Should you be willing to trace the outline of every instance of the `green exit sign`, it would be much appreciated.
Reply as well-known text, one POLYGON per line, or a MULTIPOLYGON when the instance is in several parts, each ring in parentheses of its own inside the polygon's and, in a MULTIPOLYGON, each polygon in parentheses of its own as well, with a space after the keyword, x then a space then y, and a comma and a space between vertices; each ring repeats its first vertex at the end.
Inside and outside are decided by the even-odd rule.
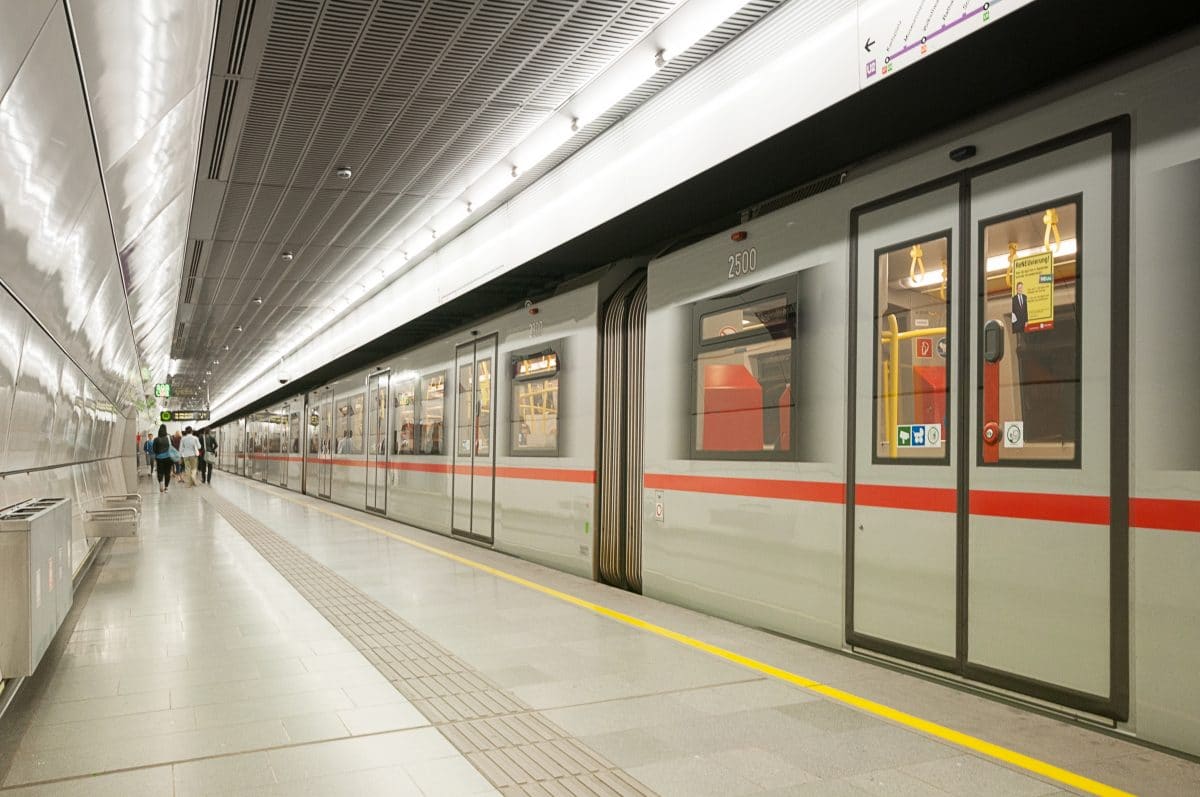
POLYGON ((172 394, 171 389, 171 385, 168 383, 156 383, 154 389, 154 394, 156 398, 170 398, 172 394))
POLYGON ((169 411, 161 411, 160 414, 160 421, 164 423, 169 422, 173 420, 173 413, 169 411))

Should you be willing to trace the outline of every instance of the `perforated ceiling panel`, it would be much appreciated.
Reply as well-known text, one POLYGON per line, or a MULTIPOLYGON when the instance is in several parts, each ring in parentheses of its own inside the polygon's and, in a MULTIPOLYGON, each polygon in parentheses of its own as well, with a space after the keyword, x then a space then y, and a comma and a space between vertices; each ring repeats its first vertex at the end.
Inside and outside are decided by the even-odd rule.
MULTIPOLYGON (((398 231, 460 193, 580 89, 654 29, 679 5, 679 0, 434 0, 430 2, 385 0, 240 0, 222 3, 205 126, 191 241, 180 291, 181 310, 171 355, 183 362, 177 384, 206 385, 214 396, 264 353, 284 352, 300 329, 340 310, 339 297, 383 262, 402 241, 398 231), (354 171, 347 181, 333 174, 342 165, 354 171)), ((755 0, 670 63, 635 92, 511 186, 507 195, 518 191, 785 1, 755 0)))

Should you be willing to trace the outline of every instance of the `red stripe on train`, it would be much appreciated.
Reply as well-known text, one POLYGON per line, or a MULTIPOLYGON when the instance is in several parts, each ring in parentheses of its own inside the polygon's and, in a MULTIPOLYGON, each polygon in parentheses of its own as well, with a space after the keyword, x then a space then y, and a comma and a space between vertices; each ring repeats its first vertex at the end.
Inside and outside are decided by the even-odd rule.
POLYGON ((1106 496, 1092 496, 996 491, 971 490, 969 502, 969 512, 974 515, 1101 525, 1107 526, 1110 522, 1110 499, 1106 496))
POLYGON ((868 506, 912 510, 955 513, 957 509, 957 491, 949 488, 905 487, 884 485, 858 484, 855 488, 855 503, 868 506))
POLYGON ((1130 502, 1130 527, 1190 532, 1200 532, 1200 501, 1193 500, 1171 499, 1133 498, 1130 502))
POLYGON ((828 503, 845 503, 845 488, 842 483, 748 478, 693 476, 647 473, 644 477, 644 486, 649 489, 661 489, 751 497, 806 501, 828 503))

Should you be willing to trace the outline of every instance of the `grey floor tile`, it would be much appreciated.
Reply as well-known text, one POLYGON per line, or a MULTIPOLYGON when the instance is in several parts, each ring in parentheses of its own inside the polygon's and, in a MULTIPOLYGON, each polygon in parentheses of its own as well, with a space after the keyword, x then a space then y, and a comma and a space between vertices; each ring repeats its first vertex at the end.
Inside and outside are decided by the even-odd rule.
POLYGON ((949 793, 963 797, 1038 797, 1055 792, 1059 788, 1043 781, 973 755, 964 755, 900 768, 902 772, 916 777, 949 793))
POLYGON ((688 752, 641 729, 632 729, 579 737, 581 741, 619 767, 626 769, 677 758, 688 752))
POLYGON ((430 797, 469 797, 493 793, 494 789, 472 765, 463 758, 447 757, 428 761, 416 762, 404 766, 404 770, 418 787, 423 795, 430 797))
MULTIPOLYGON (((824 779, 839 779, 883 769, 891 769, 911 764, 953 757, 962 754, 958 749, 932 740, 918 733, 893 726, 887 725, 851 731, 818 733, 798 738, 780 738, 773 741, 775 751, 783 755, 798 766, 824 779)), ((772 740, 760 740, 760 743, 772 743, 772 740)))
POLYGON ((428 725, 428 720, 408 702, 394 702, 381 705, 355 708, 337 711, 338 716, 352 735, 359 735, 377 733, 385 731, 399 730, 428 725))
POLYGON ((750 709, 767 708, 776 708, 798 703, 821 701, 820 697, 813 693, 773 679, 758 679, 679 692, 675 697, 679 702, 707 714, 727 714, 750 709))
POLYGON ((350 732, 335 712, 328 712, 283 718, 282 722, 290 742, 295 743, 303 743, 332 740, 349 736, 350 732))
POLYGON ((3 791, 4 797, 171 797, 173 790, 172 769, 169 765, 123 772, 83 777, 76 779, 12 789, 3 791))
POLYGON ((728 770, 699 756, 689 756, 645 765, 626 770, 634 777, 664 797, 732 797, 763 791, 759 786, 734 774, 728 770))
POLYGON ((404 731, 345 739, 273 750, 269 752, 272 767, 281 783, 305 780, 330 774, 414 763, 448 757, 458 757, 457 751, 436 731, 430 728, 420 728, 404 731))
POLYGON ((200 797, 204 795, 225 794, 243 789, 272 785, 277 782, 266 752, 255 752, 175 764, 173 768, 174 780, 174 797, 200 797))
POLYGON ((816 776, 801 768, 797 762, 789 761, 781 755, 757 748, 738 748, 722 751, 708 756, 712 761, 746 780, 750 781, 765 789, 789 787, 812 782, 818 780, 816 776))
POLYGON ((127 695, 122 695, 48 704, 35 714, 34 720, 35 724, 46 724, 74 722, 167 710, 170 706, 170 693, 166 689, 127 695))
POLYGON ((876 797, 945 797, 949 793, 936 786, 900 770, 892 769, 888 770, 880 770, 849 778, 845 781, 864 794, 876 797))
POLYGON ((778 711, 815 728, 832 733, 838 733, 882 726, 884 721, 859 710, 826 700, 818 700, 779 707, 778 711))
POLYGON ((195 716, 191 709, 172 709, 160 711, 100 718, 75 722, 63 722, 51 724, 34 724, 27 731, 21 741, 21 750, 47 750, 61 748, 93 746, 98 740, 119 739, 135 740, 143 737, 180 732, 195 729, 195 716))

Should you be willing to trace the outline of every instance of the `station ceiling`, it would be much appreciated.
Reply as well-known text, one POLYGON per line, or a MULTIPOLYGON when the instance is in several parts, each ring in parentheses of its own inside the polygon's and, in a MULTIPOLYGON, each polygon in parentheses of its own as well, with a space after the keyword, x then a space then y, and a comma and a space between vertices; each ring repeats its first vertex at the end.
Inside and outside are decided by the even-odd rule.
MULTIPOLYGON (((679 7, 681 0, 491 0, 487 2, 364 0, 225 0, 218 19, 190 230, 171 345, 177 396, 216 396, 266 352, 285 352, 291 337, 345 311, 347 286, 376 284, 392 269, 413 222, 456 195, 679 7)), ((752 0, 683 53, 676 54, 635 92, 595 119, 534 169, 519 176, 492 204, 516 193, 779 6, 785 0, 752 0)))
MULTIPOLYGON (((671 2, 523 2, 471 4, 241 0, 223 3, 218 26, 191 231, 171 356, 182 359, 181 382, 216 393, 265 351, 282 350, 305 322, 346 311, 339 298, 401 245, 395 233, 430 204, 457 194, 480 166, 494 161, 575 90, 672 11, 671 2), (342 165, 353 170, 349 181, 335 175, 342 165)), ((840 103, 396 329, 380 329, 378 338, 242 408, 247 413, 530 297, 545 296, 564 281, 626 256, 646 256, 735 224, 746 208, 985 112, 1013 99, 1150 47, 1171 47, 1173 40, 1195 40, 1200 14, 1188 4, 1166 4, 1153 16, 1114 1, 1090 4, 1087 17, 1069 3, 1035 2, 969 38, 840 103)), ((786 1, 751 3, 600 118, 537 169, 521 176, 497 202, 519 191, 786 1)))

